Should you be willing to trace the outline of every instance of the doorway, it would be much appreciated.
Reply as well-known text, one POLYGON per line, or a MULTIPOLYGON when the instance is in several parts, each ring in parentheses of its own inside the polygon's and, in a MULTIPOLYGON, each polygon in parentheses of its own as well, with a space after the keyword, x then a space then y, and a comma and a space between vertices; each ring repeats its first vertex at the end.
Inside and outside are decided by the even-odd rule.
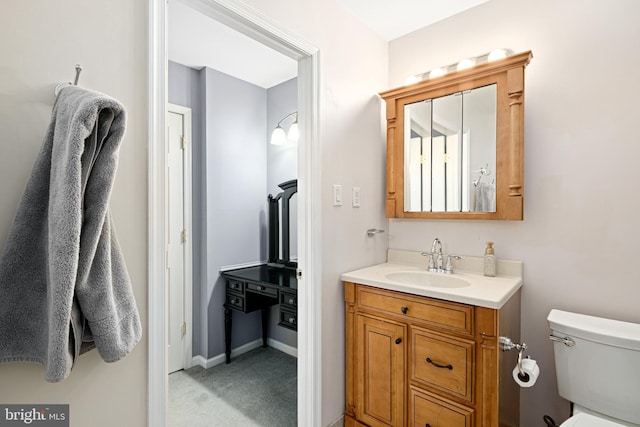
MULTIPOLYGON (((298 425, 319 426, 321 415, 321 337, 320 250, 321 246, 320 209, 320 176, 318 134, 319 103, 318 50, 301 39, 291 34, 246 6, 225 0, 192 1, 186 3, 206 14, 298 61, 298 121, 301 132, 298 153, 299 176, 298 225, 299 285, 298 304, 300 311, 298 322, 298 425)), ((156 141, 164 141, 166 101, 166 2, 162 0, 150 0, 150 61, 149 198, 150 221, 149 250, 149 426, 160 427, 165 426, 167 387, 166 362, 166 296, 157 283, 165 283, 165 219, 163 215, 165 171, 163 167, 166 161, 164 150, 158 148, 156 141)))

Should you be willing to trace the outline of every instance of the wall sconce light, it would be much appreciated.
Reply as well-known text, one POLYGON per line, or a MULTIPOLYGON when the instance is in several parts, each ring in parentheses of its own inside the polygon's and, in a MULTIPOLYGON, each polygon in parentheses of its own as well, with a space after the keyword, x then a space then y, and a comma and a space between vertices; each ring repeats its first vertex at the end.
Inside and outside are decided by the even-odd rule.
POLYGON ((271 136, 271 141, 270 141, 272 145, 284 145, 288 141, 297 142, 299 138, 299 132, 297 118, 297 112, 292 112, 279 121, 271 136), (280 124, 290 117, 294 117, 294 121, 289 128, 288 132, 287 134, 280 124))
POLYGON ((408 77, 406 80, 407 85, 428 79, 433 79, 444 75, 454 71, 460 71, 485 63, 491 62, 505 58, 513 53, 513 51, 509 49, 497 49, 487 53, 473 57, 463 59, 457 63, 442 67, 436 68, 427 72, 408 77))

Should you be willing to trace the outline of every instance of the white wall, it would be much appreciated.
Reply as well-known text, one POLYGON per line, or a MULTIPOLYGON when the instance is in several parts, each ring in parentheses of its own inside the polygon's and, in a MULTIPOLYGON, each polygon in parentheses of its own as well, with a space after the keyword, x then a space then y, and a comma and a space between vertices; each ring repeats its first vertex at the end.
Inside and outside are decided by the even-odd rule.
POLYGON ((541 364, 542 375, 537 384, 521 393, 521 427, 543 426, 542 415, 549 414, 559 422, 568 416, 568 403, 557 396, 552 351, 546 317, 552 307, 639 323, 640 271, 635 267, 640 257, 640 228, 637 220, 640 147, 637 136, 640 53, 638 48, 640 3, 634 0, 607 2, 592 0, 538 0, 493 0, 481 6, 389 43, 390 86, 402 85, 406 76, 501 47, 508 47, 518 52, 532 49, 534 58, 526 70, 525 143, 525 209, 523 222, 390 220, 390 247, 415 250, 427 249, 435 236, 441 238, 446 252, 480 256, 487 240, 495 241, 497 257, 523 260, 525 267, 522 314, 523 339, 529 346, 529 354, 541 364))
POLYGON ((60 383, 50 384, 43 381, 43 368, 35 364, 0 364, 0 403, 70 403, 71 426, 146 426, 147 384, 147 136, 147 67, 147 7, 144 1, 132 2, 125 0, 106 2, 67 0, 52 2, 25 0, 4 4, 0 20, 0 168, 2 175, 0 182, 0 243, 3 247, 20 198, 45 134, 54 100, 53 91, 57 83, 74 79, 76 62, 84 66, 79 85, 109 94, 123 103, 128 111, 127 133, 121 147, 119 166, 111 199, 111 212, 132 281, 143 326, 143 339, 126 358, 114 364, 104 364, 95 351, 80 357, 68 379, 60 383))

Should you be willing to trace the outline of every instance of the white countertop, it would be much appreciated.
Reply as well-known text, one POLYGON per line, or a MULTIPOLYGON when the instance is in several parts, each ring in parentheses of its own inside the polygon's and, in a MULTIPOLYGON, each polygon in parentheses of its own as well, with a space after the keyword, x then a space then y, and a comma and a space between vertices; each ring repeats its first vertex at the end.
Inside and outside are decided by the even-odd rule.
POLYGON ((482 265, 482 257, 462 257, 463 259, 454 263, 454 273, 450 276, 468 281, 470 285, 466 287, 443 288, 392 280, 387 277, 390 273, 403 272, 424 272, 428 275, 444 275, 444 273, 427 273, 427 261, 421 257, 420 252, 389 250, 388 262, 341 274, 341 280, 367 285, 379 288, 463 303, 495 309, 501 308, 518 290, 523 285, 522 272, 522 261, 498 260, 497 267, 498 277, 487 277, 483 275, 480 269, 482 265))

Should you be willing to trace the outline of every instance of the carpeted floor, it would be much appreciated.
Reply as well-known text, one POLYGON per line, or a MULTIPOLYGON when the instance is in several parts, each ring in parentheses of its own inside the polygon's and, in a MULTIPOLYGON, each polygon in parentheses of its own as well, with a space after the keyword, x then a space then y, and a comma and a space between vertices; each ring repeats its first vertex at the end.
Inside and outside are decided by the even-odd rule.
POLYGON ((169 375, 168 427, 284 427, 297 425, 297 359, 272 348, 258 348, 232 359, 230 364, 222 364, 206 370, 198 366, 169 375))

